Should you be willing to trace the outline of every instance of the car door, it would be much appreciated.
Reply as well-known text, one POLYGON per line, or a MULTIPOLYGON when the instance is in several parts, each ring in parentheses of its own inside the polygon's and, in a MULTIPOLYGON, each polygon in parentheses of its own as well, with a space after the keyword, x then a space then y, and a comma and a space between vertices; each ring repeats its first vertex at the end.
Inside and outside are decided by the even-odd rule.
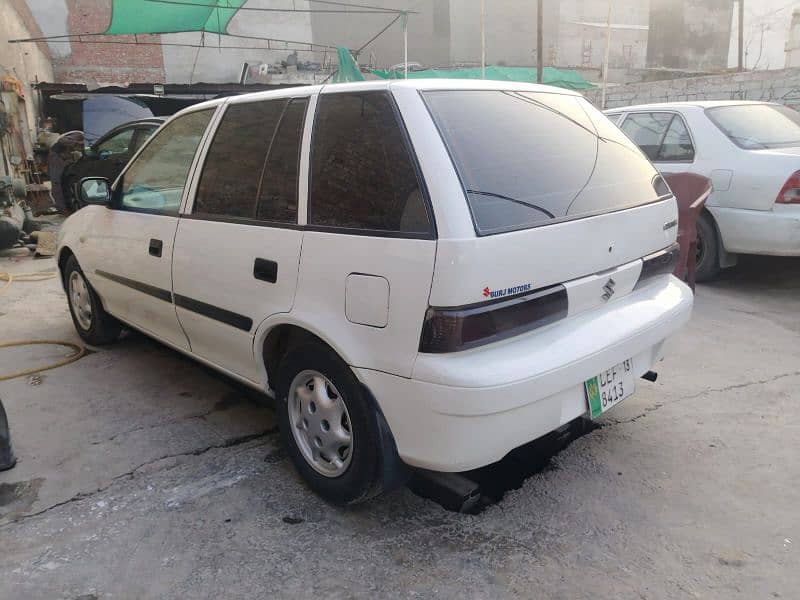
POLYGON ((259 323, 270 315, 290 311, 294 300, 302 238, 298 222, 300 155, 309 97, 297 96, 254 100, 250 98, 232 100, 226 107, 197 175, 193 200, 181 216, 175 241, 172 278, 178 316, 194 353, 229 371, 252 381, 260 381, 260 371, 253 354, 253 337, 259 323))
POLYGON ((621 125, 622 130, 636 143, 662 173, 694 172, 695 152, 694 141, 684 118, 678 112, 632 112, 627 115, 621 125))
POLYGON ((108 311, 126 322, 181 348, 188 348, 187 340, 179 325, 172 300, 171 264, 173 243, 178 221, 178 213, 188 175, 197 149, 214 112, 213 108, 186 113, 169 122, 159 134, 151 139, 114 184, 112 204, 108 210, 98 212, 87 235, 86 248, 92 270, 88 275, 108 311))

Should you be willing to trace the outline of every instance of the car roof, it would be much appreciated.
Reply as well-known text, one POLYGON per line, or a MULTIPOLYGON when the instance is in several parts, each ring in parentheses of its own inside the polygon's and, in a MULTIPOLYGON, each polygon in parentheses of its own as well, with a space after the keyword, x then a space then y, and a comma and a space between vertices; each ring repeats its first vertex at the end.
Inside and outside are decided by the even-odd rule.
POLYGON ((678 102, 656 103, 618 107, 604 111, 607 114, 617 114, 625 112, 657 110, 679 110, 683 109, 696 110, 702 110, 727 106, 756 105, 769 105, 774 103, 755 101, 738 101, 731 100, 727 101, 690 101, 678 102))
POLYGON ((576 96, 581 96, 578 92, 558 87, 520 82, 487 80, 442 79, 436 78, 428 79, 412 79, 376 80, 356 82, 289 87, 266 91, 255 92, 209 100, 188 107, 175 114, 183 114, 197 110, 212 108, 227 102, 238 103, 249 102, 262 99, 289 97, 296 94, 307 95, 318 93, 324 94, 397 89, 414 89, 422 91, 471 90, 493 90, 537 92, 576 96))

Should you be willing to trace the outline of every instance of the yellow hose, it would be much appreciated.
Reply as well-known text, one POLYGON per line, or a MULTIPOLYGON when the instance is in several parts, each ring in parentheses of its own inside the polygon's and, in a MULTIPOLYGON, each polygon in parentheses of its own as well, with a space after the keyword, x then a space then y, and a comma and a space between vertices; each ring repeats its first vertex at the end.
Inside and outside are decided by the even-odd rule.
POLYGON ((0 374, 0 381, 4 381, 23 376, 30 375, 43 371, 49 370, 69 364, 76 361, 86 354, 86 349, 79 345, 71 342, 51 340, 26 340, 22 341, 0 342, 0 348, 14 347, 34 345, 57 345, 71 348, 75 351, 59 361, 49 365, 16 372, 8 374, 0 374))
MULTIPOLYGON (((71 348, 75 352, 52 364, 8 374, 0 374, 0 381, 8 380, 63 366, 76 361, 86 354, 86 348, 71 342, 52 340, 21 340, 23 341, 0 342, 0 348, 14 347, 34 345, 56 345, 71 348)), ((5 285, 0 289, 0 295, 7 291, 12 282, 33 282, 47 280, 57 276, 58 272, 46 272, 13 274, 5 272, 0 272, 0 281, 6 281, 5 285)))
POLYGON ((32 282, 41 281, 53 278, 57 276, 58 272, 49 272, 27 273, 14 274, 6 272, 0 272, 0 281, 6 281, 5 285, 0 290, 0 294, 6 292, 7 290, 14 281, 23 282, 32 282))

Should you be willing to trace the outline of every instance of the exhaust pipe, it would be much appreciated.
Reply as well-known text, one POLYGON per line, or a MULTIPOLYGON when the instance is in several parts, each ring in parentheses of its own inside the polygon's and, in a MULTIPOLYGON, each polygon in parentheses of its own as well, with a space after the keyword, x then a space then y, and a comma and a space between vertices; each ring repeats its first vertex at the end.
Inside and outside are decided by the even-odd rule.
POLYGON ((0 400, 0 471, 9 470, 15 466, 16 460, 12 450, 8 422, 4 408, 0 400))
POLYGON ((642 374, 642 379, 644 379, 651 382, 656 382, 658 377, 658 373, 653 371, 648 371, 648 372, 643 375, 642 374))
POLYGON ((452 473, 436 472, 423 469, 416 469, 409 484, 411 488, 417 495, 436 501, 445 509, 454 512, 467 513, 473 510, 478 504, 481 498, 480 486, 475 482, 458 473, 452 473))

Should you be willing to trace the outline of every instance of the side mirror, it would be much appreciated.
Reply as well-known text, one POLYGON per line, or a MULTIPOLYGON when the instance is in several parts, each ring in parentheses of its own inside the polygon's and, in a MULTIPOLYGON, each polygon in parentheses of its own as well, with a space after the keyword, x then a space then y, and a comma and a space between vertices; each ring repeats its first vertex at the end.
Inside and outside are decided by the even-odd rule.
POLYGON ((88 146, 84 148, 83 155, 88 158, 93 158, 97 157, 97 153, 93 146, 88 146))
POLYGON ((89 205, 108 205, 111 200, 111 186, 107 179, 100 177, 83 178, 80 183, 80 195, 83 203, 89 205))

